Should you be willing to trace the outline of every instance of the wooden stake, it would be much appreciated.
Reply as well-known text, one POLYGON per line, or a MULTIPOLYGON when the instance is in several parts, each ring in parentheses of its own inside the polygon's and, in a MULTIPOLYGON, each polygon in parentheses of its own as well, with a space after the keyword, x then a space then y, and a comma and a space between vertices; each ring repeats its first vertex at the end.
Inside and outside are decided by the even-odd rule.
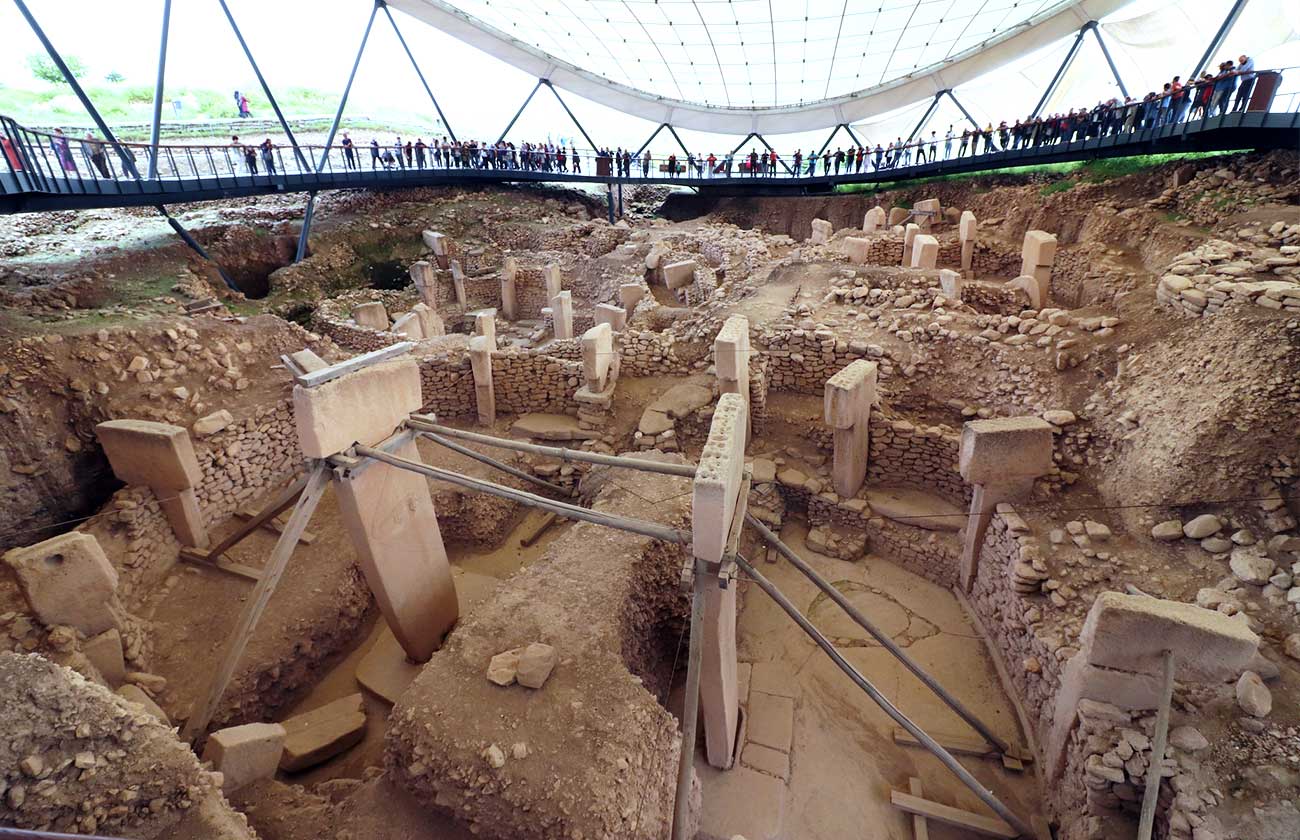
POLYGON ((928 800, 896 790, 891 790, 891 804, 908 813, 919 815, 963 829, 1007 840, 1012 840, 1020 835, 1004 820, 984 816, 928 800))
MULTIPOLYGON (((926 817, 920 814, 913 814, 913 828, 915 840, 929 840, 928 828, 926 817)), ((911 795, 918 798, 923 797, 923 792, 921 780, 916 777, 909 777, 909 790, 911 795)))

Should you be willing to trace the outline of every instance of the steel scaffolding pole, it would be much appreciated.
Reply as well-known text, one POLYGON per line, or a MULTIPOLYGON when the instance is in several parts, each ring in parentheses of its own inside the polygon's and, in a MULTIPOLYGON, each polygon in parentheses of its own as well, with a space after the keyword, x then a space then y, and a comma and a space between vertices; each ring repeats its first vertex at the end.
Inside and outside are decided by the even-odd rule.
POLYGON ((1089 28, 1087 24, 1077 32, 1075 40, 1069 49, 1065 58, 1031 114, 1030 119, 1036 118, 1039 114, 1062 77, 1064 73, 1072 63, 1089 28))
POLYGON ((665 125, 684 153, 688 158, 692 155, 684 143, 680 138, 671 124, 665 123, 665 125))
POLYGON ((539 79, 534 87, 519 109, 499 137, 497 143, 502 142, 510 130, 514 125, 522 114, 542 84, 542 80, 539 79))
POLYGON ((164 89, 165 69, 169 36, 169 25, 172 0, 164 0, 158 64, 154 98, 150 145, 150 157, 147 177, 151 180, 158 178, 157 158, 160 136, 160 127, 164 89))
POLYGON ((298 144, 295 137, 272 92, 253 56, 225 0, 218 0, 228 22, 251 66, 267 99, 292 146, 303 172, 311 172, 312 168, 298 144))
MULTIPOLYGON (((774 151, 773 147, 768 142, 760 133, 754 133, 750 136, 756 137, 769 152, 774 151)), ((789 175, 795 175, 783 158, 778 157, 778 161, 789 175)))
POLYGON ((377 0, 378 4, 384 11, 398 39, 411 62, 439 117, 440 122, 444 125, 453 143, 458 142, 453 130, 444 115, 413 54, 397 26, 385 0, 377 0))
POLYGON ((225 284, 233 291, 243 292, 226 272, 175 218, 171 216, 163 204, 156 205, 158 210, 166 219, 169 225, 187 245, 204 259, 213 264, 225 284))
POLYGON ((1122 95, 1127 98, 1129 94, 1102 36, 1099 25, 1094 22, 1091 29, 1107 63, 1120 89, 1122 95))
POLYGON ((941 91, 936 93, 920 120, 909 135, 905 143, 910 143, 923 128, 937 108, 939 102, 945 91, 941 91))
POLYGON ((636 152, 634 156, 639 157, 649 145, 668 124, 666 123, 661 123, 650 136, 636 152))
POLYGON ((18 9, 60 72, 107 141, 112 145, 117 152, 126 171, 136 179, 140 180, 140 175, 133 161, 107 125, 69 68, 28 9, 24 0, 14 0, 18 9))
MULTIPOLYGON (((331 151, 332 145, 342 118, 352 86, 365 50, 375 17, 381 6, 380 0, 376 0, 365 28, 362 40, 345 86, 337 112, 329 130, 320 159, 317 164, 315 171, 319 173, 324 166, 331 151)), ((314 197, 314 193, 308 204, 308 211, 310 212, 314 197)), ((300 253, 306 240, 300 242, 300 253)), ((307 222, 304 222, 304 232, 307 228, 307 222)))
POLYGON ((1236 0, 1191 74, 1186 78, 1189 84, 1200 76, 1214 55, 1221 47, 1228 33, 1235 24, 1242 11, 1247 4, 1247 0, 1236 0))

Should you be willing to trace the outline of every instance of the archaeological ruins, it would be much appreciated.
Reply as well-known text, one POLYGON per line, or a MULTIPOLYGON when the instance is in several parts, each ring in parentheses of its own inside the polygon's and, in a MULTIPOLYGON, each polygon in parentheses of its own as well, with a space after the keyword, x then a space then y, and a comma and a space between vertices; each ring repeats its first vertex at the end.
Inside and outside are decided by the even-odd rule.
POLYGON ((148 840, 464 840, 776 840, 956 838, 1277 840, 1300 835, 1300 158, 1277 151, 1195 157, 1048 190, 1042 175, 990 175, 819 197, 726 197, 630 186, 625 217, 610 223, 601 196, 553 187, 443 187, 320 193, 307 258, 292 261, 304 194, 231 199, 190 209, 185 223, 213 257, 207 262, 168 235, 144 209, 5 216, 0 237, 0 829, 148 840))

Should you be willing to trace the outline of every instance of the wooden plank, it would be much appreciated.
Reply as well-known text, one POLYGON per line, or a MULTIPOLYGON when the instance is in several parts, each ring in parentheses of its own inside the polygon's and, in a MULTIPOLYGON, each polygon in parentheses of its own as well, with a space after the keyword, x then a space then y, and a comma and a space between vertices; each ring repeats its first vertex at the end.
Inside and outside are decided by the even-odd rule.
POLYGON ((352 358, 319 370, 310 372, 295 378, 298 384, 308 388, 316 386, 377 363, 407 353, 415 347, 415 342, 404 341, 373 351, 352 358))
POLYGON ((317 461, 313 465, 285 531, 278 540, 236 626, 230 636, 219 667, 210 684, 203 704, 187 721, 181 737, 190 742, 205 730, 216 710, 222 696, 237 667, 255 628, 287 566, 288 561, 297 545, 298 537, 307 525, 328 484, 329 472, 324 463, 317 461))
MULTIPOLYGON (((278 516, 263 522, 259 527, 277 534, 283 533, 284 524, 278 516)), ((237 516, 244 520, 255 518, 259 512, 250 507, 243 507, 236 512, 237 516)), ((316 539, 315 532, 307 530, 299 538, 299 542, 305 545, 311 545, 316 539)))
POLYGON ((182 548, 180 555, 182 560, 197 566, 213 568, 255 581, 261 580, 262 574, 261 569, 226 560, 222 557, 210 557, 204 552, 190 548, 182 548))
MULTIPOLYGON (((1019 772, 1024 770, 1024 764, 1033 762, 1033 758, 1022 750, 1016 749, 1014 755, 1004 755, 981 739, 959 736, 929 734, 950 753, 996 760, 1000 760, 1006 769, 1019 772)), ((905 730, 896 727, 893 731, 893 740, 899 745, 913 747, 923 747, 921 743, 905 730)))
POLYGON ((990 836, 1014 840, 1018 835, 1015 829, 1000 819, 984 816, 935 802, 900 791, 891 789, 890 801, 894 806, 908 813, 919 815, 959 828, 990 836))
POLYGON ((529 547, 538 541, 541 537, 558 519, 557 515, 553 512, 548 511, 544 515, 532 529, 521 537, 520 542, 521 547, 529 547))
POLYGON ((307 483, 307 477, 303 476, 294 482, 258 514, 247 522, 239 527, 213 547, 206 552, 208 558, 218 557, 234 545, 241 541, 264 523, 280 513, 294 503, 302 492, 307 483))
MULTIPOLYGON (((925 816, 918 814, 913 814, 913 828, 915 840, 929 840, 928 825, 925 816)), ((909 777, 909 791, 912 796, 919 798, 923 797, 923 792, 921 780, 916 777, 909 777)))

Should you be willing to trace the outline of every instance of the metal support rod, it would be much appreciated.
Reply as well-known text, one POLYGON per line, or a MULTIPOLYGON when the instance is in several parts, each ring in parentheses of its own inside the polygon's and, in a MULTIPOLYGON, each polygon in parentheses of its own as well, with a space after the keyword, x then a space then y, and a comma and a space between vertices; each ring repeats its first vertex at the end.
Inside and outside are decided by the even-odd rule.
POLYGON ((935 111, 944 92, 942 91, 936 93, 923 115, 907 138, 905 143, 910 143, 923 128, 935 111))
POLYGON ((914 660, 887 634, 878 629, 838 590, 815 571, 774 533, 752 514, 746 513, 746 522, 755 528, 763 538, 878 642, 951 709, 1001 753, 1011 755, 1009 745, 967 709, 914 660))
POLYGON ((664 124, 677 142, 679 146, 687 157, 691 157, 691 153, 678 135, 674 127, 670 124, 666 123, 664 124))
POLYGON ((855 134, 847 123, 843 123, 841 127, 846 131, 856 144, 861 147, 864 145, 859 137, 855 134))
POLYGON ((294 149, 296 157, 304 172, 311 172, 311 166, 300 148, 292 131, 251 52, 227 4, 227 0, 218 0, 229 24, 249 62, 259 83, 281 126, 294 149))
POLYGON ((1140 815, 1137 840, 1150 840, 1152 832, 1156 808, 1158 803, 1164 753, 1166 749, 1169 720, 1174 682, 1175 660, 1172 651, 1165 651, 1163 658, 1163 683, 1152 742, 1152 754, 1145 778, 1145 788, 1140 815))
POLYGON ((964 784, 1022 837, 1032 836, 1031 829, 973 776, 941 745, 933 739, 889 701, 880 691, 843 657, 839 652, 786 597, 742 556, 737 553, 735 557, 736 565, 781 607, 831 660, 889 716, 930 752, 964 784))
POLYGON ((541 83, 545 85, 554 95, 575 125, 580 131, 588 143, 591 150, 598 150, 598 146, 587 133, 585 129, 572 112, 567 104, 562 98, 549 79, 542 79, 541 83))
POLYGON ((374 459, 398 468, 425 475, 444 482, 513 500, 519 503, 548 510, 562 516, 639 534, 670 543, 685 544, 692 540, 689 533, 658 524, 614 515, 548 499, 529 493, 391 455, 379 449, 358 444, 353 449, 360 456, 374 459))
POLYGON ((382 3, 377 0, 373 7, 364 31, 362 39, 341 98, 337 112, 329 131, 319 160, 314 171, 319 173, 325 165, 345 109, 351 89, 371 31, 375 17, 382 3))
POLYGON ((378 4, 384 11, 396 35, 404 50, 410 59, 420 80, 431 100, 438 114, 440 122, 444 125, 453 144, 458 142, 453 130, 444 115, 414 56, 397 26, 385 0, 378 0, 378 4))
POLYGON ((422 436, 448 449, 540 487, 566 496, 571 495, 570 491, 483 454, 458 444, 435 433, 429 432, 421 432, 422 436))
POLYGON ((522 114, 542 84, 542 80, 540 78, 537 83, 514 116, 499 137, 497 143, 501 143, 522 114))
POLYGON ((729 153, 733 156, 752 138, 757 136, 756 132, 751 132, 729 153))
POLYGON ((491 436, 441 425, 421 415, 414 415, 405 423, 408 427, 421 432, 430 432, 471 441, 499 448, 557 458, 565 462, 582 462, 670 475, 687 478, 694 478, 697 469, 695 465, 663 462, 624 456, 613 456, 590 452, 528 443, 491 436))
POLYGON ((1121 93, 1124 97, 1128 97, 1128 92, 1103 38, 1099 25, 1094 25, 1091 29, 1107 63, 1120 89, 1121 93))
POLYGON ((964 106, 955 96, 954 92, 950 89, 946 91, 948 96, 961 111, 966 118, 977 131, 980 128, 978 124, 964 106))
POLYGON ((705 587, 710 579, 716 583, 717 577, 710 577, 706 562, 694 557, 694 582, 690 620, 686 683, 684 693, 682 731, 671 840, 687 840, 691 783, 694 775, 694 759, 699 710, 702 653, 703 615, 705 607, 705 587))
POLYGON ((818 158, 824 153, 838 133, 843 124, 837 124, 834 128, 821 148, 816 154, 818 158))
POLYGON ((311 191, 308 198, 294 260, 294 264, 300 262, 306 257, 310 232, 314 214, 314 208, 317 192, 311 191))
POLYGON ((160 213, 165 216, 170 226, 187 245, 204 259, 213 264, 224 282, 232 291, 243 292, 227 273, 189 233, 166 209, 164 205, 159 204, 157 208, 160 213))
POLYGON ((607 212, 609 224, 613 225, 615 222, 614 197, 612 185, 610 182, 606 182, 607 200, 607 212))
POLYGON ((55 48, 29 10, 24 0, 14 0, 18 9, 60 72, 107 141, 114 147, 120 158, 125 171, 139 181, 140 176, 133 161, 103 119, 60 54, 55 48))
POLYGON ((1075 40, 1069 49, 1065 58, 1047 87, 1030 116, 1031 119, 1038 117, 1041 111, 1065 72, 1072 63, 1088 30, 1087 23, 1077 32, 1075 40))
MULTIPOLYGON (((766 140, 760 133, 754 133, 752 136, 756 137, 769 151, 774 151, 773 147, 766 140)), ((783 158, 778 158, 778 162, 780 162, 782 166, 788 174, 795 175, 783 158)))
POLYGON ((1229 32, 1235 24, 1242 11, 1247 4, 1247 0, 1236 0, 1191 74, 1187 78, 1188 84, 1194 82, 1203 72, 1215 53, 1220 49, 1229 32))
POLYGON ((639 158, 644 151, 657 136, 668 124, 666 123, 661 123, 650 136, 636 152, 634 156, 639 158))
POLYGON ((158 178, 157 159, 160 135, 160 128, 164 91, 165 69, 169 36, 169 25, 172 0, 164 0, 158 64, 153 105, 153 112, 150 143, 150 157, 147 177, 151 180, 158 178))

